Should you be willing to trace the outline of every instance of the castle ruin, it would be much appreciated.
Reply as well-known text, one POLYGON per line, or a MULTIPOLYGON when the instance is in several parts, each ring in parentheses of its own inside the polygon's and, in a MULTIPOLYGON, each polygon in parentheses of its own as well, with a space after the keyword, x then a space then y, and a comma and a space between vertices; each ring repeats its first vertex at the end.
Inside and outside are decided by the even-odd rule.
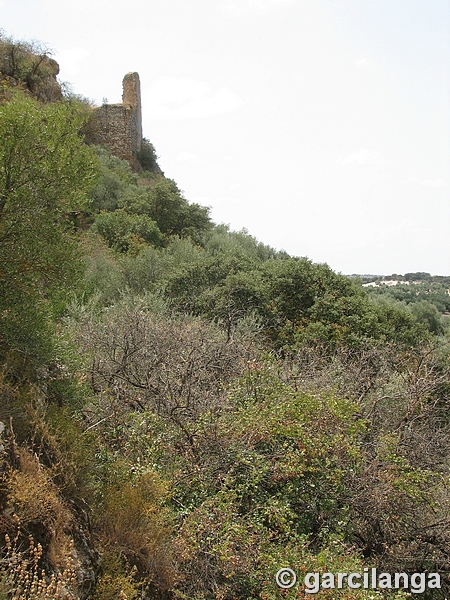
POLYGON ((138 73, 134 72, 126 74, 123 80, 122 104, 105 104, 95 109, 91 121, 89 138, 93 143, 108 146, 112 154, 129 162, 132 166, 137 167, 136 154, 142 149, 142 121, 141 102, 140 81, 138 73))

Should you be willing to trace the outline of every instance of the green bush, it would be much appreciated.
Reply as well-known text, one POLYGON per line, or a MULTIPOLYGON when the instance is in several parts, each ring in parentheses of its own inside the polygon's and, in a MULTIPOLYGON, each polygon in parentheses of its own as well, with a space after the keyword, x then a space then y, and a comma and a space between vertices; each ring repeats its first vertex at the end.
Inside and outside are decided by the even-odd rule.
POLYGON ((130 214, 121 209, 111 212, 102 212, 96 218, 92 227, 92 230, 102 236, 107 242, 110 247, 119 252, 124 253, 131 251, 137 253, 143 245, 148 244, 157 247, 162 245, 163 238, 156 222, 146 215, 130 214))
POLYGON ((158 158, 156 151, 152 143, 148 139, 144 138, 142 142, 141 150, 137 154, 136 156, 143 170, 151 173, 160 175, 162 172, 157 162, 158 158))

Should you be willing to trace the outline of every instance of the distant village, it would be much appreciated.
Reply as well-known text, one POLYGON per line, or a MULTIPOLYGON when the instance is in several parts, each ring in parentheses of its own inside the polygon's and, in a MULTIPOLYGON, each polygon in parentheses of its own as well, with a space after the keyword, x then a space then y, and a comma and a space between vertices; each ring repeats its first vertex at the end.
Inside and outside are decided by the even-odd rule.
POLYGON ((414 273, 407 273, 404 275, 394 274, 387 276, 376 275, 372 274, 356 275, 352 275, 352 277, 359 277, 362 282, 362 286, 366 288, 387 288, 405 285, 430 285, 437 284, 446 288, 447 293, 450 295, 450 276, 434 275, 424 272, 418 272, 414 273))
POLYGON ((421 284, 425 283, 421 280, 410 281, 406 280, 379 280, 370 282, 363 284, 363 287, 380 287, 385 286, 390 287, 400 285, 408 285, 421 284))

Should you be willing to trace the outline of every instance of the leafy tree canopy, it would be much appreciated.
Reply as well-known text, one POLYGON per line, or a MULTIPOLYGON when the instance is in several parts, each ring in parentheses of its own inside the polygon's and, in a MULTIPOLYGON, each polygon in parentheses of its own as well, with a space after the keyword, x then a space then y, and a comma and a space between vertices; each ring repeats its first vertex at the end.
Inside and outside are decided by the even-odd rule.
POLYGON ((61 299, 77 282, 81 266, 77 258, 77 247, 67 231, 67 215, 86 206, 86 192, 95 180, 97 165, 92 153, 79 136, 79 131, 83 123, 83 112, 77 104, 62 102, 43 105, 32 99, 16 93, 11 101, 0 106, 0 324, 1 346, 16 345, 21 348, 37 342, 40 328, 45 330, 42 311, 56 308, 61 299))

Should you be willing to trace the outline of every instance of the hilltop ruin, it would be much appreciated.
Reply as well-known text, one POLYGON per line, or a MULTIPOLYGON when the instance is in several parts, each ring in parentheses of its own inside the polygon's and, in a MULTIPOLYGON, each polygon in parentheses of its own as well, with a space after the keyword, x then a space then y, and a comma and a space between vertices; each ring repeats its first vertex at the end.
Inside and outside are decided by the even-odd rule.
POLYGON ((123 80, 123 87, 122 104, 105 104, 95 109, 90 123, 89 141, 96 144, 108 146, 112 154, 128 162, 135 168, 138 164, 136 156, 142 147, 142 119, 141 102, 140 81, 138 73, 134 72, 126 74, 123 80))

